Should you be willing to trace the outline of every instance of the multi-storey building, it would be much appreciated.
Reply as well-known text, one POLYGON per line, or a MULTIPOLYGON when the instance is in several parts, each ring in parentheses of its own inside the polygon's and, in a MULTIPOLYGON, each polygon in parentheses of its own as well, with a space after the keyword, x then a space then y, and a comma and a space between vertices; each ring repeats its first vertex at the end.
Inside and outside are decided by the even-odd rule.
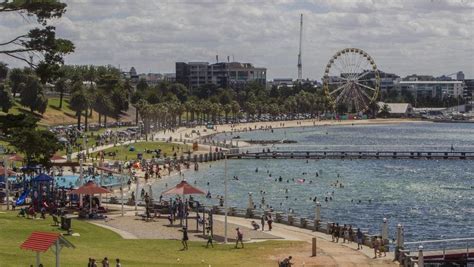
POLYGON ((254 81, 264 86, 266 82, 266 68, 255 68, 251 63, 229 62, 225 62, 210 64, 207 62, 191 62, 187 63, 181 62, 176 62, 176 81, 185 85, 191 88, 196 88, 206 84, 213 84, 223 88, 230 87, 238 87, 252 81, 254 81))
POLYGON ((400 90, 405 90, 410 92, 419 97, 433 97, 442 98, 450 96, 456 97, 463 96, 464 88, 464 81, 439 81, 433 80, 429 81, 423 80, 405 80, 398 83, 400 90))

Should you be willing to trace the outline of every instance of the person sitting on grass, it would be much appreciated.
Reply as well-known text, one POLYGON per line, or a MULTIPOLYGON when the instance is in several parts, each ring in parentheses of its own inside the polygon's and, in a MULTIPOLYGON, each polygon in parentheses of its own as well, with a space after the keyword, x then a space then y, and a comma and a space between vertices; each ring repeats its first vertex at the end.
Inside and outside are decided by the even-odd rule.
POLYGON ((27 218, 31 218, 30 217, 33 219, 37 218, 36 217, 36 213, 34 209, 33 205, 29 205, 31 206, 28 209, 27 218))
POLYGON ((251 221, 251 224, 254 230, 259 230, 260 226, 254 221, 251 221))
POLYGON ((292 260, 292 256, 288 256, 290 257, 284 259, 283 261, 279 262, 279 267, 290 267, 294 264, 290 261, 292 260))
POLYGON ((244 248, 243 239, 243 234, 238 227, 237 229, 236 227, 237 237, 235 248, 238 248, 239 241, 240 243, 242 248, 244 248))
POLYGON ((19 216, 24 217, 26 217, 24 216, 28 213, 27 212, 25 208, 21 208, 18 214, 17 213, 17 217, 21 217, 19 216))

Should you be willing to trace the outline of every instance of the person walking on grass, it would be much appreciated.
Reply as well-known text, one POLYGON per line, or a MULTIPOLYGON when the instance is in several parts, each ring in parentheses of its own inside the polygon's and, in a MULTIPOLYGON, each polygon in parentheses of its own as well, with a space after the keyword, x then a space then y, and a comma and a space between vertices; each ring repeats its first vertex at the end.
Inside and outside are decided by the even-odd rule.
POLYGON ((213 249, 213 237, 210 229, 208 226, 207 231, 207 241, 206 248, 208 248, 209 244, 210 244, 213 249))
POLYGON ((242 248, 244 248, 243 239, 243 234, 238 227, 237 229, 236 227, 237 239, 236 243, 235 248, 238 248, 239 241, 240 243, 242 248))
POLYGON ((120 264, 120 259, 117 258, 116 261, 116 267, 122 267, 121 262, 120 264))
POLYGON ((102 260, 101 264, 102 262, 102 267, 109 267, 109 262, 107 257, 106 257, 102 260))
POLYGON ((182 242, 183 246, 182 250, 188 250, 188 246, 187 242, 189 238, 188 239, 188 235, 187 228, 185 227, 183 227, 183 233, 182 242))

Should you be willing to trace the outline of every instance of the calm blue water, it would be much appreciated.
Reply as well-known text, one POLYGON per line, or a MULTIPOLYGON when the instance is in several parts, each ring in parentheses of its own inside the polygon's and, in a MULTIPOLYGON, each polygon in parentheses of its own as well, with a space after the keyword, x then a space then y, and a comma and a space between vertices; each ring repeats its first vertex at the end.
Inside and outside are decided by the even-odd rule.
POLYGON ((474 123, 420 123, 411 123, 388 125, 369 125, 325 126, 298 128, 276 129, 272 133, 268 131, 257 131, 218 135, 215 139, 221 141, 225 140, 229 141, 237 135, 241 137, 240 140, 294 140, 299 143, 288 145, 276 145, 276 147, 282 147, 296 149, 358 150, 360 149, 373 150, 444 150, 449 151, 452 145, 459 150, 474 150, 474 123))
MULTIPOLYGON (((229 200, 232 206, 246 208, 248 201, 247 192, 253 192, 253 201, 259 205, 262 195, 260 191, 266 191, 265 198, 267 204, 280 211, 287 211, 291 207, 297 215, 314 218, 314 196, 322 203, 321 213, 324 220, 350 224, 357 227, 368 228, 371 233, 380 232, 380 225, 384 217, 389 220, 391 237, 395 236, 396 224, 401 223, 405 228, 405 241, 412 241, 466 237, 474 237, 474 188, 474 161, 450 160, 398 160, 392 159, 366 160, 287 160, 270 159, 270 160, 228 160, 229 200), (344 189, 331 186, 337 179, 344 184, 344 189), (333 201, 324 202, 324 197, 332 195, 333 201), (300 184, 292 180, 305 179, 306 183, 300 184), (282 183, 274 180, 280 176, 284 179, 282 183), (239 180, 233 180, 232 176, 238 176, 239 180)), ((421 123, 415 124, 333 127, 314 127, 316 128, 275 130, 273 134, 269 132, 238 133, 243 138, 266 139, 278 139, 286 134, 288 138, 299 142, 296 146, 342 148, 349 146, 355 149, 364 148, 369 150, 384 149, 432 149, 449 150, 452 143, 457 150, 474 150, 474 124, 431 124, 421 123)), ((186 173, 186 179, 204 190, 210 190, 213 195, 222 195, 224 191, 224 162, 216 162, 209 167, 202 164, 201 171, 186 173)), ((180 181, 176 177, 155 183, 153 190, 156 198, 166 188, 165 183, 171 186, 180 181)), ((217 200, 200 199, 208 204, 218 204, 217 200)))

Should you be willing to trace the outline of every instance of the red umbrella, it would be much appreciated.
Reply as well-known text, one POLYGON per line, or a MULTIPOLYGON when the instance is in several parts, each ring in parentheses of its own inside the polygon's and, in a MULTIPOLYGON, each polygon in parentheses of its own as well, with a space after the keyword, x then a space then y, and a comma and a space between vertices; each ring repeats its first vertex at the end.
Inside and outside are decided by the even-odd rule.
MULTIPOLYGON (((4 167, 0 166, 0 176, 4 176, 5 175, 5 171, 4 167)), ((8 174, 9 176, 16 175, 16 173, 12 171, 7 169, 8 174)))
POLYGON ((110 191, 106 189, 99 186, 92 181, 89 181, 89 182, 82 186, 77 189, 70 191, 70 194, 83 195, 81 194, 89 195, 90 201, 90 213, 92 213, 92 204, 91 206, 92 200, 92 195, 97 194, 107 193, 111 193, 110 191))
POLYGON ((66 159, 62 156, 56 154, 52 156, 50 160, 53 161, 61 160, 65 160, 66 159))
POLYGON ((17 154, 15 154, 11 156, 8 158, 10 161, 23 161, 24 158, 21 156, 17 154))
POLYGON ((197 194, 204 194, 206 193, 199 189, 194 187, 189 184, 184 180, 182 181, 174 187, 163 192, 162 194, 165 195, 170 195, 174 194, 178 195, 197 194))
POLYGON ((82 186, 77 189, 70 191, 70 194, 75 194, 79 195, 81 194, 90 195, 107 193, 111 193, 110 191, 106 189, 99 186, 93 182, 91 181, 89 181, 89 182, 82 186))

